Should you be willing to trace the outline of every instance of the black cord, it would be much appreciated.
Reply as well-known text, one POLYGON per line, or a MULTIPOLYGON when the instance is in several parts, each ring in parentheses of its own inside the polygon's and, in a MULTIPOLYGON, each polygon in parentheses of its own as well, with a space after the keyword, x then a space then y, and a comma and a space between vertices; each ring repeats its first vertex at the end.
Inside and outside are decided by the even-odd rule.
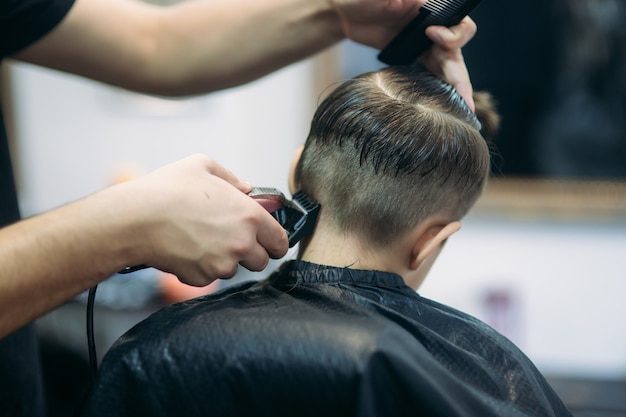
POLYGON ((97 284, 89 290, 86 311, 86 327, 88 347, 90 372, 90 387, 86 390, 80 403, 76 410, 75 417, 82 417, 86 409, 91 390, 94 386, 97 372, 97 361, 94 335, 93 314, 94 304, 97 287, 97 284))
POLYGON ((88 294, 87 307, 86 324, 88 348, 90 368, 92 386, 95 381, 96 377, 98 364, 97 365, 96 347, 95 347, 93 323, 93 314, 94 304, 97 287, 96 285, 90 289, 88 294))

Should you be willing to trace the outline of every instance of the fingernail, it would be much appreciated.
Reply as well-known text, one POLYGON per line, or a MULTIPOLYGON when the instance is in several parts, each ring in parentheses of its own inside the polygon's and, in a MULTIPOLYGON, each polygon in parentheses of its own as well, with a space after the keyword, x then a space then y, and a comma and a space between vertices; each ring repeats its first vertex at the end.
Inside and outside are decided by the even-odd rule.
POLYGON ((252 183, 249 182, 245 180, 241 180, 240 178, 240 183, 242 187, 243 188, 247 191, 249 191, 253 188, 252 183))

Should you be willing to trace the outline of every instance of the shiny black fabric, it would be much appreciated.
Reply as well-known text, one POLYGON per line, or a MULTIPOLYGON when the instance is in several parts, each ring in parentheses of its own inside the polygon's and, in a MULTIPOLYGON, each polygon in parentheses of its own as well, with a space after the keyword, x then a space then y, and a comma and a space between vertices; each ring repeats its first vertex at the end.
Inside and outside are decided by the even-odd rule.
POLYGON ((166 307, 132 329, 117 342, 103 359, 87 416, 322 416, 326 417, 461 416, 570 416, 569 412, 527 357, 505 338, 480 321, 456 310, 421 297, 394 274, 320 266, 300 261, 292 261, 285 264, 264 282, 242 284, 215 294, 166 307))

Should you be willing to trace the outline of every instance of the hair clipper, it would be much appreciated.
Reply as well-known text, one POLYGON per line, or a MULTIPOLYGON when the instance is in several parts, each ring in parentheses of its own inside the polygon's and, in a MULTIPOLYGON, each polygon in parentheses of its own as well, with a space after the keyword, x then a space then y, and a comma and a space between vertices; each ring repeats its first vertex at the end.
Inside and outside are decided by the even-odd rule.
POLYGON ((281 191, 275 188, 265 187, 254 187, 248 195, 259 202, 281 225, 287 233, 289 241, 289 247, 293 247, 297 243, 303 238, 311 234, 316 222, 320 207, 319 203, 312 200, 307 194, 300 190, 294 194, 292 200, 287 200, 281 191))
MULTIPOLYGON (((254 199, 270 213, 281 225, 285 230, 288 236, 289 243, 289 247, 293 247, 297 243, 303 238, 311 234, 316 222, 320 207, 319 203, 314 202, 308 195, 301 191, 295 193, 292 200, 288 200, 280 190, 270 187, 254 187, 248 195, 254 199)), ((126 274, 150 267, 142 264, 143 265, 128 266, 117 273, 126 274)))

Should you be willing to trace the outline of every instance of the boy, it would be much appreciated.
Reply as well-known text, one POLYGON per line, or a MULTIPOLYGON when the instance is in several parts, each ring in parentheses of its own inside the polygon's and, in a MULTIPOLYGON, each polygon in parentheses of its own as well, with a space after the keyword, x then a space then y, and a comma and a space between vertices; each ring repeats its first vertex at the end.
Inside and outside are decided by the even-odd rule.
POLYGON ((513 344, 480 321, 451 308, 423 298, 416 293, 448 237, 460 228, 459 222, 481 194, 489 173, 489 149, 485 138, 497 128, 498 118, 487 96, 476 94, 476 116, 452 87, 416 67, 392 67, 362 75, 340 85, 319 105, 302 153, 297 156, 291 175, 291 191, 301 190, 322 205, 313 235, 300 243, 298 260, 286 262, 265 281, 240 284, 218 293, 166 307, 128 332, 105 356, 87 415, 345 416, 570 416, 569 412, 530 361, 513 344))

